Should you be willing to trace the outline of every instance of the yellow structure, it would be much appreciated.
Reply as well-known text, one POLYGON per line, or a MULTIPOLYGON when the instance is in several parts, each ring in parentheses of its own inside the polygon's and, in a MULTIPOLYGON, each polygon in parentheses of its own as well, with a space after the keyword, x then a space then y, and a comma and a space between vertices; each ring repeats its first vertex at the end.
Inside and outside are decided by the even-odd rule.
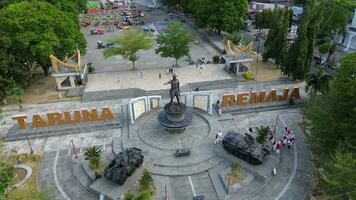
POLYGON ((226 55, 222 55, 225 60, 225 70, 232 74, 236 75, 240 73, 246 72, 248 69, 248 67, 242 63, 250 62, 253 60, 251 56, 253 47, 253 42, 251 41, 248 45, 244 46, 241 43, 238 45, 233 44, 230 40, 227 40, 226 49, 226 55))
POLYGON ((68 67, 69 68, 74 68, 76 72, 80 72, 81 70, 81 61, 80 52, 78 49, 77 51, 73 56, 69 57, 67 57, 64 61, 60 61, 59 59, 52 55, 50 55, 50 59, 52 64, 52 71, 54 72, 58 72, 64 70, 64 68, 68 67), (73 60, 73 59, 76 55, 76 62, 78 63, 72 64, 67 63, 68 61, 73 60))
POLYGON ((229 40, 227 40, 226 51, 229 55, 231 59, 232 58, 237 59, 239 55, 240 54, 245 52, 250 54, 251 53, 252 53, 253 44, 252 40, 248 45, 244 46, 243 46, 240 41, 239 45, 237 45, 234 44, 229 40))
POLYGON ((52 55, 50 55, 50 59, 52 64, 52 77, 54 77, 56 81, 58 91, 59 90, 67 90, 71 89, 80 88, 87 82, 87 67, 86 65, 84 69, 81 68, 82 63, 81 62, 81 55, 79 50, 77 50, 75 54, 70 57, 67 57, 62 61, 52 55))

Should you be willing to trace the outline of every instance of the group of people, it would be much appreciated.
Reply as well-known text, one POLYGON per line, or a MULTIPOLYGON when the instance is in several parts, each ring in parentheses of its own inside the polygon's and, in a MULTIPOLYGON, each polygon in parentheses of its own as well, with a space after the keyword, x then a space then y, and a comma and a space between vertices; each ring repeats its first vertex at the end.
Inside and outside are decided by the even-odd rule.
POLYGON ((287 127, 285 127, 285 130, 282 136, 278 141, 272 136, 269 139, 270 142, 272 147, 272 151, 274 151, 278 154, 279 154, 282 147, 287 146, 288 150, 289 149, 294 145, 295 141, 295 137, 293 131, 287 127))
POLYGON ((173 68, 168 68, 167 70, 167 74, 173 74, 174 72, 173 73, 173 68))

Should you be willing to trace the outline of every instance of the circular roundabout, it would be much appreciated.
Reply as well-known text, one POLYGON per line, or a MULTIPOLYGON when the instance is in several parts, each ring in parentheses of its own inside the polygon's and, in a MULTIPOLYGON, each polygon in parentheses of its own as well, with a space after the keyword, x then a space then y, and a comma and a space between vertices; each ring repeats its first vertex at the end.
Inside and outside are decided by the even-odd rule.
POLYGON ((211 129, 210 125, 204 117, 196 112, 192 111, 193 117, 192 123, 186 127, 184 132, 177 134, 171 133, 169 132, 157 122, 157 117, 161 111, 156 111, 151 113, 150 113, 142 119, 139 127, 138 134, 141 140, 146 144, 155 148, 163 150, 174 150, 182 148, 192 148, 204 142, 207 137, 208 139, 211 129))

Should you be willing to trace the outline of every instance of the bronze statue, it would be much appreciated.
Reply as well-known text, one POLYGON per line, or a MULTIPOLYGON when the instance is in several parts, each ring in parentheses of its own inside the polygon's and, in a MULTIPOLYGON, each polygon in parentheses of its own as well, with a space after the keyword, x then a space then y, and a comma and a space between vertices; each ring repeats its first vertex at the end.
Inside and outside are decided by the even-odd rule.
POLYGON ((173 99, 175 96, 179 105, 180 103, 179 99, 180 93, 179 80, 175 77, 177 77, 176 74, 173 74, 173 79, 169 81, 166 83, 164 83, 164 85, 171 84, 170 95, 170 99, 171 97, 170 103, 173 103, 173 99))

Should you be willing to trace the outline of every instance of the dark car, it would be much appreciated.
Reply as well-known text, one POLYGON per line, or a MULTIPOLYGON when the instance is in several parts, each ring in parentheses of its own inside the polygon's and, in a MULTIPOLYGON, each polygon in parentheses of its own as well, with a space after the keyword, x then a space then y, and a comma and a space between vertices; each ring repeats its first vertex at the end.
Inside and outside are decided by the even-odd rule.
POLYGON ((135 147, 127 149, 123 152, 118 153, 115 159, 105 168, 104 172, 104 176, 110 180, 120 185, 123 185, 128 177, 131 176, 134 171, 142 165, 144 157, 141 153, 141 149, 135 147))
POLYGON ((223 146, 226 151, 243 160, 244 160, 249 163, 255 165, 262 164, 264 160, 270 153, 270 152, 269 148, 263 146, 255 143, 253 137, 249 135, 245 134, 245 135, 240 134, 234 131, 229 131, 224 137, 222 142, 223 146))

